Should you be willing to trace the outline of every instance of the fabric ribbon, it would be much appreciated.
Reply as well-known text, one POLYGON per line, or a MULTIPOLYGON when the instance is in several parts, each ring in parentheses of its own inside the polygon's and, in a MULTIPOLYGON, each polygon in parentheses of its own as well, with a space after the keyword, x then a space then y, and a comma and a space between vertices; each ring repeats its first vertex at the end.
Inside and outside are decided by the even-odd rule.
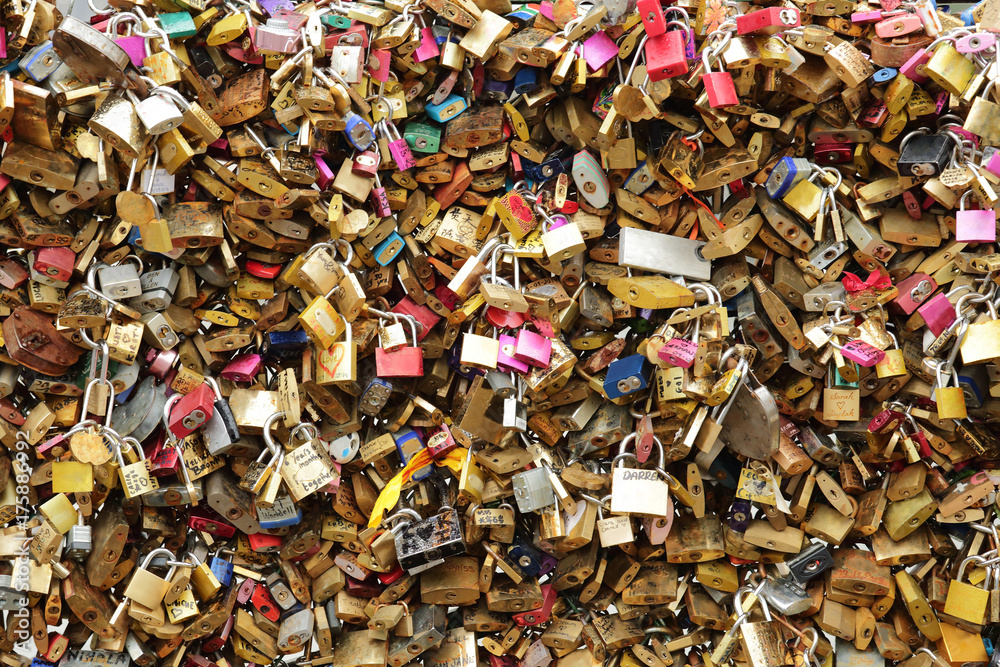
POLYGON ((412 477, 416 471, 432 463, 438 466, 446 466, 459 474, 462 470, 467 453, 467 449, 459 446, 440 459, 433 459, 427 449, 422 449, 408 461, 404 468, 385 485, 376 501, 368 523, 368 527, 376 527, 383 521, 383 513, 394 508, 399 499, 402 488, 412 477))
POLYGON ((882 274, 880 268, 869 275, 868 279, 863 281, 855 274, 848 272, 844 272, 842 280, 845 290, 850 293, 856 293, 867 289, 880 290, 888 289, 892 287, 891 277, 887 274, 882 274))

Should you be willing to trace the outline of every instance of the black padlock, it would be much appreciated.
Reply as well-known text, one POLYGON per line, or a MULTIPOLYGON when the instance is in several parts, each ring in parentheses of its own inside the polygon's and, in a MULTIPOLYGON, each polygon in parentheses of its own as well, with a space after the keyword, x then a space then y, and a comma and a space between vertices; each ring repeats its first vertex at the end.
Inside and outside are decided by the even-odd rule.
POLYGON ((939 175, 945 168, 948 160, 951 156, 954 142, 950 136, 942 134, 936 134, 928 135, 916 133, 912 133, 902 140, 897 166, 898 174, 906 176, 926 176, 931 177, 939 175))

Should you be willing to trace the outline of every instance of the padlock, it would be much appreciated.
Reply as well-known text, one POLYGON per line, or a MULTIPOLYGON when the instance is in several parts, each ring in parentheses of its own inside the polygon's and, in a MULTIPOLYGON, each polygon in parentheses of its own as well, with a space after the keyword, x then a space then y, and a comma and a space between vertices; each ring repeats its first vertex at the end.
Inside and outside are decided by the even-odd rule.
POLYGON ((203 426, 214 415, 214 405, 217 398, 211 386, 207 383, 202 383, 192 391, 180 397, 172 406, 168 413, 170 431, 178 438, 184 438, 203 426))
MULTIPOLYGON (((411 317, 406 317, 414 343, 413 347, 403 347, 393 350, 387 350, 381 346, 381 334, 380 338, 380 344, 375 350, 377 373, 383 377, 419 377, 423 375, 423 353, 420 347, 416 346, 417 338, 416 320, 411 317)), ((405 346, 405 336, 403 342, 405 346)))
POLYGON ((739 101, 731 74, 727 72, 712 72, 709 62, 711 57, 719 55, 728 43, 728 39, 718 46, 712 49, 705 49, 702 53, 702 65, 704 69, 702 79, 710 107, 714 109, 737 105, 739 101))
POLYGON ((970 190, 965 192, 959 200, 960 208, 955 217, 955 237, 957 241, 972 243, 990 243, 996 240, 996 215, 991 209, 983 210, 969 210, 965 208, 968 197, 972 195, 974 191, 970 190))

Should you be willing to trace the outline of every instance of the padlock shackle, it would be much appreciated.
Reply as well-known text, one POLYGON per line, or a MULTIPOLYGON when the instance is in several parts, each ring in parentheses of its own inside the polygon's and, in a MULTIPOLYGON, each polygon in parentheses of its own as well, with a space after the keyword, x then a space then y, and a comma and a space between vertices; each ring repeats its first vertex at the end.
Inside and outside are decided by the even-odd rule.
POLYGON ((158 555, 166 555, 170 560, 174 555, 169 549, 163 548, 158 548, 149 552, 145 557, 140 566, 140 569, 146 570, 154 557, 158 555))
POLYGON ((263 427, 263 438, 268 449, 274 454, 280 453, 280 449, 274 441, 270 431, 271 431, 271 426, 279 419, 283 419, 286 415, 285 411, 280 411, 271 414, 265 421, 263 427))

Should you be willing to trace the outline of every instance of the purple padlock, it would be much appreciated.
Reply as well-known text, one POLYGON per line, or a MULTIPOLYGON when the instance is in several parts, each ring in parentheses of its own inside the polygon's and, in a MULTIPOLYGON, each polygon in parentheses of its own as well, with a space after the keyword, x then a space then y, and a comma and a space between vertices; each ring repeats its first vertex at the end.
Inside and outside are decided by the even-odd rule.
POLYGON ((859 339, 853 339, 839 348, 843 357, 860 365, 866 367, 872 367, 879 363, 884 357, 885 352, 859 339))
POLYGON ((537 367, 544 367, 548 366, 551 355, 552 343, 551 339, 523 328, 518 331, 515 348, 515 358, 537 367))
POLYGON ((262 358, 260 355, 252 353, 238 354, 224 367, 220 374, 222 378, 235 382, 248 382, 253 380, 259 372, 263 364, 262 358))
POLYGON ((953 322, 956 318, 954 306, 943 292, 935 295, 922 304, 917 310, 931 332, 936 337, 940 336, 953 322))
POLYGON ((975 243, 992 243, 996 241, 996 214, 992 209, 980 210, 965 210, 966 199, 974 193, 970 190, 963 194, 960 200, 960 208, 956 215, 956 240, 960 242, 975 243))
POLYGON ((526 374, 529 370, 529 364, 515 357, 517 343, 517 339, 511 336, 504 334, 499 334, 499 344, 498 363, 497 368, 503 372, 515 371, 526 374))
POLYGON ((583 56, 591 73, 600 69, 618 55, 620 49, 617 45, 605 32, 601 31, 596 33, 585 41, 583 45, 583 56))
POLYGON ((114 41, 128 54, 133 65, 138 68, 142 68, 144 59, 147 55, 146 48, 146 38, 136 35, 116 37, 114 41))
POLYGON ((294 10, 294 4, 289 0, 259 0, 258 4, 269 16, 273 16, 280 10, 284 9, 289 11, 294 10))
POLYGON ((658 351, 658 355, 660 359, 674 366, 685 368, 690 368, 694 362, 699 345, 692 340, 678 337, 667 341, 658 351))
POLYGON ((335 176, 332 170, 321 157, 314 154, 313 157, 317 167, 318 174, 316 182, 321 190, 325 190, 335 177, 335 176))

